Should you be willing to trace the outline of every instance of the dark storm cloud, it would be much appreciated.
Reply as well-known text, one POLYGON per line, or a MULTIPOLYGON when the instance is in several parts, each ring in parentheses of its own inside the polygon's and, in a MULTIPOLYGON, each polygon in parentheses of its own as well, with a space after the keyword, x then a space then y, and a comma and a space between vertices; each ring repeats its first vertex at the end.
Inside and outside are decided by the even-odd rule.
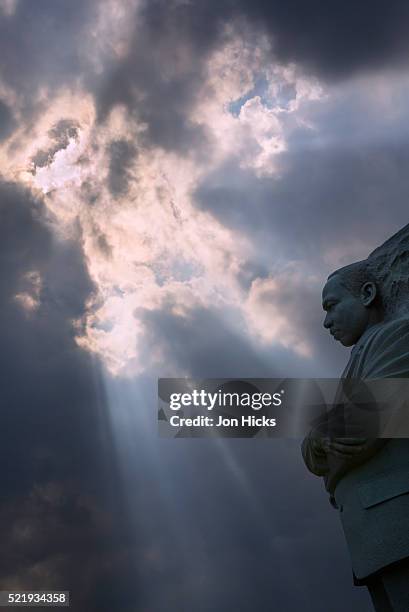
POLYGON ((43 205, 15 185, 0 183, 0 335, 2 339, 0 366, 3 381, 0 400, 2 421, 0 450, 2 470, 0 525, 2 548, 0 567, 0 583, 3 589, 19 583, 23 589, 71 589, 76 611, 103 609, 95 604, 95 593, 99 583, 111 584, 111 609, 115 607, 116 580, 131 587, 132 560, 127 558, 123 532, 126 527, 126 514, 121 505, 121 496, 110 457, 112 449, 106 423, 106 406, 98 368, 93 365, 89 356, 75 346, 72 320, 83 316, 85 301, 94 289, 85 270, 82 254, 75 243, 56 241, 43 220, 43 205), (37 289, 40 302, 37 309, 25 311, 18 296, 35 289, 32 279, 40 276, 42 283, 37 289), (113 569, 107 577, 105 568, 107 564, 113 569), (86 575, 82 575, 81 567, 88 567, 86 575), (115 518, 118 511, 124 521, 115 518))
POLYGON ((279 60, 286 62, 294 61, 317 73, 329 78, 347 76, 355 71, 382 67, 393 62, 407 62, 408 42, 406 33, 409 22, 409 6, 402 0, 390 4, 385 0, 366 1, 358 3, 333 0, 323 3, 318 0, 306 2, 299 0, 277 0, 270 2, 266 0, 239 0, 233 3, 236 11, 241 12, 252 21, 262 30, 266 30, 271 36, 274 52, 279 60))
POLYGON ((5 103, 0 100, 0 141, 8 137, 13 130, 15 126, 15 121, 11 110, 5 103))
POLYGON ((110 143, 108 148, 109 160, 108 186, 112 196, 117 196, 122 194, 127 191, 128 184, 130 176, 129 170, 137 154, 137 150, 132 143, 130 143, 124 140, 118 140, 110 143))
POLYGON ((18 0, 14 15, 0 17, 0 45, 1 49, 0 74, 7 84, 26 96, 28 105, 30 94, 33 98, 40 87, 47 85, 51 87, 65 84, 74 77, 81 77, 84 61, 82 54, 87 38, 87 28, 95 17, 95 11, 90 1, 76 0, 65 2, 49 0, 38 0, 34 3, 29 0, 18 0))
POLYGON ((239 169, 233 161, 206 178, 196 193, 196 201, 202 209, 210 211, 226 225, 243 230, 256 238, 264 257, 281 255, 290 260, 308 260, 324 272, 322 254, 327 250, 338 248, 347 264, 355 255, 361 241, 363 258, 374 247, 407 222, 407 204, 409 197, 409 182, 407 168, 409 161, 409 150, 404 144, 367 147, 318 149, 282 155, 279 161, 280 173, 278 177, 257 179, 251 172, 239 169))

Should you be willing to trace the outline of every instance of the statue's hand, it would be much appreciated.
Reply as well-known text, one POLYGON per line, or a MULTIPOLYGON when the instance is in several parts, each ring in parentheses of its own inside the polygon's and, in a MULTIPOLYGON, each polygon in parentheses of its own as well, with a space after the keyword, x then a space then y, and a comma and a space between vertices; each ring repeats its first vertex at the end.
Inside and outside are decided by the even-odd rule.
POLYGON ((322 438, 320 440, 322 451, 345 459, 352 458, 367 450, 368 442, 367 438, 322 438))

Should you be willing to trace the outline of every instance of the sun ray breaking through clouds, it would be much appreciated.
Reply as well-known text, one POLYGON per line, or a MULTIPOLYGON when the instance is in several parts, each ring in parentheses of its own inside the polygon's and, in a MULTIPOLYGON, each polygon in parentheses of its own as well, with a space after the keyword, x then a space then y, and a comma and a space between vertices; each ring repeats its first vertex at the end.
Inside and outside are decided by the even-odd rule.
POLYGON ((346 355, 331 344, 322 329, 320 289, 328 272, 363 257, 406 222, 409 191, 407 4, 377 1, 369 5, 301 3, 291 12, 287 1, 206 0, 0 0, 0 248, 3 362, 6 384, 2 449, 7 500, 2 509, 3 585, 15 588, 61 586, 64 579, 75 585, 79 612, 108 609, 122 612, 180 610, 182 600, 193 610, 267 609, 322 610, 367 609, 363 594, 350 594, 350 571, 340 536, 321 488, 305 473, 296 443, 240 440, 160 440, 156 438, 155 379, 159 376, 215 377, 334 376, 341 370, 346 355), (312 538, 319 529, 325 543, 312 538), (333 600, 335 582, 341 596, 333 600))

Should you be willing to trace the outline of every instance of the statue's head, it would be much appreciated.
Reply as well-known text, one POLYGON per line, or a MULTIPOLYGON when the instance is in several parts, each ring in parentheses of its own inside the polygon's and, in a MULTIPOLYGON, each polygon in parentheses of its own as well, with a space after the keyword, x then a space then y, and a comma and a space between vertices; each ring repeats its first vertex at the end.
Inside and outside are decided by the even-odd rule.
POLYGON ((344 267, 337 270, 329 276, 323 290, 322 298, 323 307, 327 314, 323 324, 330 332, 334 339, 340 342, 345 346, 353 346, 367 329, 382 319, 382 312, 381 301, 376 281, 371 271, 368 261, 364 260, 344 267))

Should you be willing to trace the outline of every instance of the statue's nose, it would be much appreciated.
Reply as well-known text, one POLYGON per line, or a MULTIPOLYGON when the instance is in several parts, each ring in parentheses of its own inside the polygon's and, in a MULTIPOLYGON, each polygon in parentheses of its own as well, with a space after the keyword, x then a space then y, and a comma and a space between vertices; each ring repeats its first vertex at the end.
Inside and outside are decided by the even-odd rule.
POLYGON ((329 329, 331 326, 332 322, 330 318, 328 312, 324 320, 323 324, 324 328, 329 329))

